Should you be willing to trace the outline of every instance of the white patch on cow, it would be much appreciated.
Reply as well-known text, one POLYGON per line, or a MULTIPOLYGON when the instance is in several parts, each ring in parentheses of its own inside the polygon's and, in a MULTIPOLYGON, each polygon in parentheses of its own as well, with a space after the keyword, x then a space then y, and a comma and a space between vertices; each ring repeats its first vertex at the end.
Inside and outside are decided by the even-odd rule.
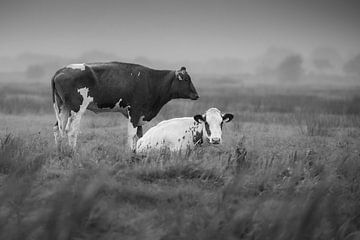
POLYGON ((138 75, 137 76, 139 77, 141 73, 142 72, 138 72, 138 75))
POLYGON ((113 111, 117 112, 121 112, 125 117, 129 116, 128 112, 130 107, 129 105, 124 107, 122 107, 120 106, 122 99, 120 99, 116 104, 114 108, 113 107, 113 111))
POLYGON ((175 71, 175 75, 178 79, 178 80, 182 81, 183 80, 181 76, 182 75, 180 75, 178 70, 175 71))
POLYGON ((115 110, 118 109, 123 109, 120 105, 121 101, 122 103, 122 98, 120 98, 120 100, 115 104, 114 108, 115 110))
POLYGON ((68 133, 68 138, 70 146, 74 147, 75 149, 78 133, 79 135, 80 121, 82 116, 85 112, 88 106, 92 101, 93 103, 93 97, 92 97, 88 95, 89 89, 85 87, 85 88, 78 89, 78 91, 83 98, 83 101, 78 112, 71 111, 71 115, 69 118, 65 129, 68 133))
POLYGON ((76 70, 77 69, 83 71, 85 70, 85 64, 83 63, 79 64, 70 64, 65 67, 67 68, 71 68, 76 70))
POLYGON ((103 112, 119 112, 123 114, 125 116, 127 116, 128 112, 129 105, 124 107, 120 106, 122 99, 120 99, 114 106, 113 108, 99 108, 95 102, 91 102, 88 107, 88 109, 96 113, 103 112))
POLYGON ((221 111, 216 108, 211 108, 207 110, 205 114, 206 122, 208 123, 210 131, 210 135, 209 136, 207 132, 204 128, 205 131, 204 132, 211 143, 214 141, 218 140, 221 141, 222 136, 221 122, 223 121, 221 111))

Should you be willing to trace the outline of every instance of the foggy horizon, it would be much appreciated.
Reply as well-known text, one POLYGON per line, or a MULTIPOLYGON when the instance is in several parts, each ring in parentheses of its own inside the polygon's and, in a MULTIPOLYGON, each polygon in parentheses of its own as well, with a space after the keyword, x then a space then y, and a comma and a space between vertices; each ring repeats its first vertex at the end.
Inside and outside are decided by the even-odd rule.
POLYGON ((301 2, 280 0, 268 1, 244 1, 240 2, 232 0, 221 1, 167 1, 163 0, 141 1, 121 1, 109 0, 98 2, 94 0, 86 1, 81 0, 73 1, 17 0, 19 1, 2 1, 0 9, 0 26, 2 34, 0 41, 0 57, 15 57, 25 53, 60 56, 67 58, 76 58, 87 52, 97 51, 128 59, 141 57, 169 62, 189 61, 204 62, 219 59, 232 59, 251 60, 263 55, 271 48, 287 49, 305 56, 311 56, 320 48, 334 49, 341 57, 350 58, 360 53, 360 17, 357 12, 360 6, 360 2, 348 0, 340 2, 323 0, 315 1, 306 0, 301 2))

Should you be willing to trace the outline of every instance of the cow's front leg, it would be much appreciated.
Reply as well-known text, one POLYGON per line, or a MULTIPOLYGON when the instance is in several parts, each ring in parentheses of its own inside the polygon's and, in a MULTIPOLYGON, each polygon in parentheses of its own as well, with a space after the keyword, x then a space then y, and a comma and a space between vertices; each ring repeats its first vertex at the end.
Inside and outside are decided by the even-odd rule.
POLYGON ((134 127, 130 120, 128 122, 128 146, 130 147, 131 151, 135 152, 136 148, 136 144, 138 139, 137 132, 138 131, 137 128, 139 127, 134 127))
POLYGON ((136 146, 138 139, 142 137, 143 135, 143 130, 142 125, 146 124, 148 122, 143 120, 144 117, 142 116, 138 122, 138 126, 134 127, 132 123, 131 122, 131 118, 129 118, 128 125, 128 145, 133 152, 137 151, 136 150, 136 146))
POLYGON ((142 137, 143 135, 143 130, 142 126, 138 126, 137 129, 136 136, 137 134, 138 139, 142 137))

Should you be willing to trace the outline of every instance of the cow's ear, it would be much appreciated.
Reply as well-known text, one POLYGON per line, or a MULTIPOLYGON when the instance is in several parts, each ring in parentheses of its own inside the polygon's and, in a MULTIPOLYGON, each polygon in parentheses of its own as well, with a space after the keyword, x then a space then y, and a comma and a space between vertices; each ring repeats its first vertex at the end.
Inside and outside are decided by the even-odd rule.
POLYGON ((186 74, 186 66, 185 68, 184 66, 180 68, 180 72, 184 74, 186 74))
POLYGON ((183 79, 181 76, 180 71, 175 71, 175 74, 178 80, 182 81, 183 79))
POLYGON ((230 113, 227 113, 222 115, 223 121, 228 122, 229 122, 233 119, 234 115, 230 113))
POLYGON ((204 119, 203 115, 198 114, 193 117, 196 122, 198 123, 205 122, 205 117, 204 119))

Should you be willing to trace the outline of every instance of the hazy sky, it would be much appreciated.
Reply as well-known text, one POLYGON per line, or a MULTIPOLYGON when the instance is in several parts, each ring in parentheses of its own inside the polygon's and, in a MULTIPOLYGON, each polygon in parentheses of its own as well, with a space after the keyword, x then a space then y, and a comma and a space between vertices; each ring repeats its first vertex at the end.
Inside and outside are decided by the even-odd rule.
POLYGON ((145 56, 149 58, 173 61, 184 60, 205 60, 215 58, 249 58, 263 53, 271 46, 285 47, 304 54, 310 54, 315 48, 324 46, 337 49, 341 54, 349 55, 360 52, 360 0, 254 0, 250 1, 232 0, 217 1, 211 0, 98 0, 0 0, 0 56, 12 56, 27 52, 66 56, 77 56, 86 51, 99 50, 125 57, 145 56))

